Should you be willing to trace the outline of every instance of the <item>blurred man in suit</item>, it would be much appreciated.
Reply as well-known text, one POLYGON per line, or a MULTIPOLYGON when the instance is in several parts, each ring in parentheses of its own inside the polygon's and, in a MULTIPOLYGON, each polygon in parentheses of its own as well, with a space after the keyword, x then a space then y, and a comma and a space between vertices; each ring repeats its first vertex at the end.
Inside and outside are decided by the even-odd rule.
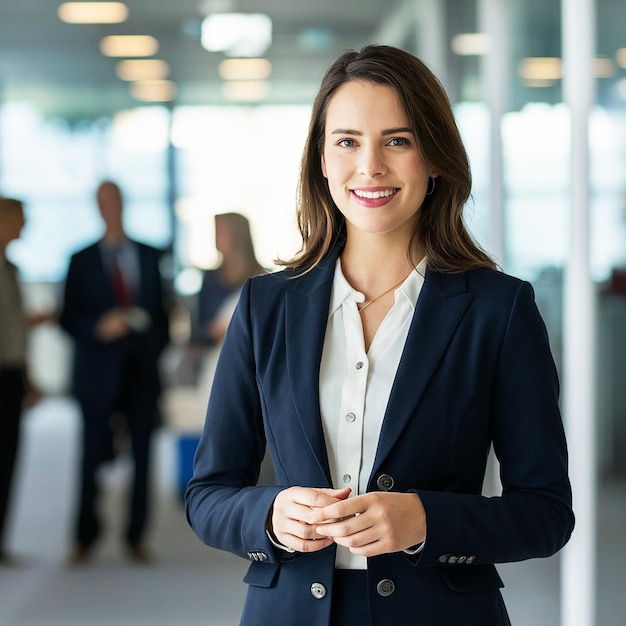
POLYGON ((105 227, 103 238, 77 253, 71 259, 66 282, 60 324, 74 339, 73 392, 81 407, 83 419, 81 479, 74 539, 75 544, 69 563, 80 564, 87 560, 100 533, 101 524, 97 512, 97 468, 110 456, 112 416, 122 415, 130 439, 134 470, 125 539, 128 555, 133 561, 144 562, 149 558, 143 541, 148 517, 150 446, 158 412, 157 403, 160 390, 158 358, 168 341, 168 326, 163 285, 159 269, 160 251, 128 238, 122 225, 123 201, 119 186, 106 180, 97 189, 97 202, 105 227))

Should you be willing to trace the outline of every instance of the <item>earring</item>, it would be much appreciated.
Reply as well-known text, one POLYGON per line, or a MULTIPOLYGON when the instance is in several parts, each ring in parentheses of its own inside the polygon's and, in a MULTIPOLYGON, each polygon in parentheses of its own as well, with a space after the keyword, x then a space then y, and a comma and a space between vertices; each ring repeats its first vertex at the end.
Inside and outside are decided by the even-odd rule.
POLYGON ((435 179, 434 177, 429 177, 428 188, 427 186, 426 196, 430 196, 434 193, 436 184, 435 179), (432 182, 432 187, 431 185, 432 182))

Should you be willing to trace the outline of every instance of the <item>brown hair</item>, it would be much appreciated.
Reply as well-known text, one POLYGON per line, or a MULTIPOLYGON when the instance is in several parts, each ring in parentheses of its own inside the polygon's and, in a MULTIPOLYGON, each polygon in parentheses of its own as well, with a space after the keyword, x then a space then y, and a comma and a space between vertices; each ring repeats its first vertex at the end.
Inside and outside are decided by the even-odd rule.
MULTIPOLYGON (((321 155, 323 151, 327 108, 332 97, 341 86, 353 80, 391 86, 398 94, 418 143, 425 166, 438 174, 434 192, 426 197, 418 213, 412 244, 420 240, 426 252, 429 269, 451 273, 482 267, 496 267, 493 261, 478 245, 469 234, 463 219, 463 209, 471 192, 471 176, 468 158, 457 127, 448 97, 440 82, 424 63, 410 53, 391 46, 369 45, 358 51, 346 51, 327 70, 313 105, 308 134, 301 161, 297 203, 297 222, 302 238, 302 248, 294 258, 284 261, 278 260, 277 264, 306 271, 316 266, 335 244, 345 238, 345 220, 333 201, 321 168, 321 155)), ((413 265, 420 259, 414 259, 414 250, 409 249, 408 254, 413 265)))
POLYGON ((229 213, 215 214, 216 236, 218 228, 227 231, 230 239, 231 247, 227 255, 222 251, 222 261, 218 269, 222 280, 227 284, 235 286, 241 285, 247 277, 257 274, 263 269, 256 258, 249 221, 244 215, 234 212, 229 213))
POLYGON ((19 212, 23 212, 23 202, 17 199, 0 196, 0 217, 4 217, 6 215, 11 215, 19 212))

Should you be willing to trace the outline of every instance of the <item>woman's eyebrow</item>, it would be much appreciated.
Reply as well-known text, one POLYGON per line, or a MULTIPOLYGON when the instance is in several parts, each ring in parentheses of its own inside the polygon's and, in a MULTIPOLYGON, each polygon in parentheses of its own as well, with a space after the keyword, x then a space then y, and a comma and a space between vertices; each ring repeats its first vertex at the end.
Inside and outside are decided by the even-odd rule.
POLYGON ((349 135, 362 136, 362 132, 356 130, 350 129, 345 129, 339 128, 332 131, 331 134, 349 135))
POLYGON ((394 128, 383 130, 381 134, 384 136, 400 133, 413 133, 412 129, 408 127, 396 127, 398 128, 394 128))
MULTIPOLYGON (((401 133, 413 133, 412 129, 408 127, 398 127, 396 128, 392 128, 381 131, 381 136, 386 136, 401 133)), ((331 135, 348 135, 361 136, 364 134, 362 132, 354 129, 341 128, 337 128, 331 132, 331 135)))

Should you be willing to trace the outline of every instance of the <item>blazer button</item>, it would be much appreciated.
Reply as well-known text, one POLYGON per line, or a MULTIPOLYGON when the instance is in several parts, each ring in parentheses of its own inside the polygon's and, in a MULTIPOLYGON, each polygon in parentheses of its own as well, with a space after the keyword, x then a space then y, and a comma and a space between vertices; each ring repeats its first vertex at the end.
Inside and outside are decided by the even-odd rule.
POLYGON ((388 579, 384 579, 377 583, 376 589, 378 594, 383 597, 387 597, 392 595, 395 591, 395 584, 392 580, 388 579))
POLYGON ((381 474, 378 478, 376 483, 379 489, 383 491, 389 491, 393 488, 394 484, 394 479, 390 475, 386 474, 381 474))
POLYGON ((310 591, 313 597, 317 599, 321 599, 325 597, 326 593, 326 589, 324 585, 320 583, 316 582, 311 585, 310 591))

